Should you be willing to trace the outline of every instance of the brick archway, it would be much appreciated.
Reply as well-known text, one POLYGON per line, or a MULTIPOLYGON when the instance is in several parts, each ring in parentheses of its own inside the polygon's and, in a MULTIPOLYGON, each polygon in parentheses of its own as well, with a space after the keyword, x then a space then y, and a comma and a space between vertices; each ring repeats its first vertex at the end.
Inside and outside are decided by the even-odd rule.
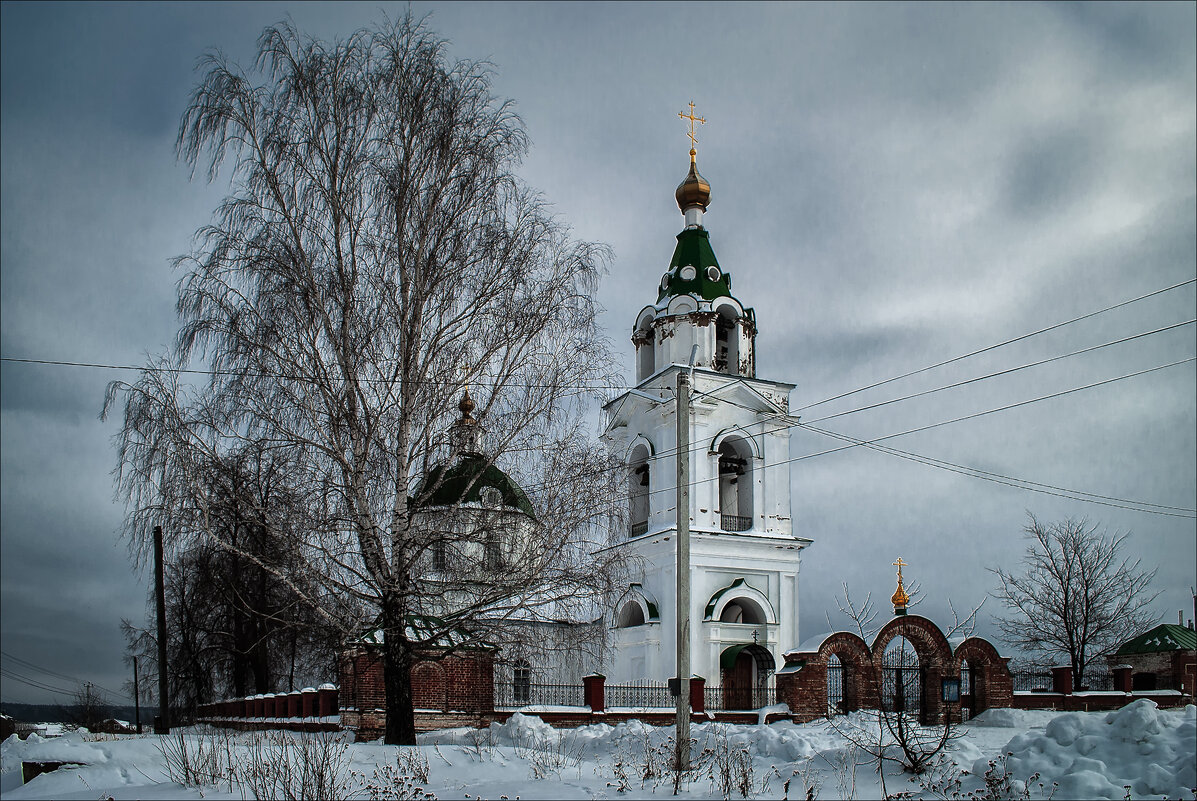
MULTIPOLYGON (((784 666, 777 674, 778 700, 788 704, 796 721, 802 722, 825 716, 834 711, 828 709, 828 667, 834 654, 843 666, 842 676, 843 688, 841 710, 876 709, 881 706, 881 681, 885 649, 896 637, 903 637, 913 646, 922 670, 922 687, 920 699, 921 718, 925 723, 942 722, 947 714, 954 721, 960 720, 960 703, 942 701, 942 678, 959 678, 961 661, 966 660, 980 678, 978 695, 985 708, 1009 706, 1013 697, 1007 662, 987 640, 974 637, 966 639, 954 651, 940 629, 931 621, 916 614, 892 618, 877 634, 871 646, 854 633, 844 631, 832 633, 808 650, 786 652, 784 666)), ((973 714, 981 711, 974 700, 973 714)))
POLYGON ((1001 657, 994 646, 986 640, 978 637, 971 637, 964 640, 953 652, 953 666, 955 673, 962 678, 962 707, 969 701, 970 716, 974 716, 990 708, 1009 706, 1013 697, 1012 681, 1007 664, 1008 659, 1001 657), (966 660, 971 671, 971 697, 964 697, 964 675, 961 667, 966 660))
POLYGON ((917 656, 921 675, 920 719, 925 723, 942 721, 945 707, 940 689, 942 678, 956 675, 953 667, 951 647, 941 630, 931 620, 915 615, 896 616, 882 627, 874 639, 871 650, 874 675, 880 679, 884 669, 883 661, 885 652, 890 643, 900 636, 912 645, 917 656))
POLYGON ((842 671, 841 678, 842 695, 841 710, 846 712, 869 707, 876 703, 877 687, 870 667, 872 658, 867 643, 853 632, 837 632, 824 641, 817 652, 825 666, 830 664, 833 655, 839 659, 842 671))

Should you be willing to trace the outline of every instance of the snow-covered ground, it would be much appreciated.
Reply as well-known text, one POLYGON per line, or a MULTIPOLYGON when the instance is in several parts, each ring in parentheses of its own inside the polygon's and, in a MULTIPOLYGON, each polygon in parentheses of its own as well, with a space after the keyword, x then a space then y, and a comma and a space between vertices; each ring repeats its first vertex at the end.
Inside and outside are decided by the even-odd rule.
MULTIPOLYGON (((289 753, 291 766, 308 765, 306 796, 313 795, 313 770, 323 764, 335 797, 424 798, 422 791, 441 799, 634 798, 673 796, 666 759, 672 730, 632 722, 556 731, 534 717, 516 715, 508 723, 485 730, 453 729, 420 736, 420 746, 404 748, 336 740, 317 746, 297 735, 236 733, 190 728, 182 734, 191 769, 220 777, 188 787, 178 781, 182 773, 179 737, 70 734, 54 738, 7 739, 0 747, 3 798, 105 798, 234 799, 282 796, 286 791, 266 779, 287 772, 280 755, 289 753), (21 761, 53 761, 82 763, 47 773, 21 785, 21 761)), ((959 729, 963 735, 950 744, 948 762, 917 780, 892 763, 886 768, 885 790, 918 798, 957 797, 980 790, 1022 797, 1023 781, 1039 774, 1029 787, 1031 797, 1080 798, 1193 798, 1197 780, 1197 707, 1162 711, 1147 699, 1111 713, 1056 713, 1048 711, 991 710, 959 729), (1012 781, 998 781, 1004 769, 1012 781)), ((758 797, 804 799, 811 787, 816 798, 880 798, 883 792, 875 761, 854 748, 844 732, 861 741, 877 731, 877 720, 865 712, 830 721, 762 726, 702 724, 693 727, 699 769, 678 795, 684 798, 758 797)), ((292 793, 299 794, 303 777, 297 771, 290 776, 292 793)))

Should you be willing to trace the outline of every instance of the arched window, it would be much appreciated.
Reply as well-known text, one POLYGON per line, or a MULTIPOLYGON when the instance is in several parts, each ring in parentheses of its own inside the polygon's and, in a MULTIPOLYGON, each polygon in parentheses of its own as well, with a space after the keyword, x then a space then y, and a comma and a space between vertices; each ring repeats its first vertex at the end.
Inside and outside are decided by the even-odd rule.
POLYGON ((633 600, 628 600, 620 610, 617 617, 617 628, 624 628, 638 626, 646 624, 643 610, 639 603, 633 600))
POLYGON ((739 316, 735 309, 727 304, 719 307, 715 322, 716 328, 716 340, 714 364, 715 370, 732 375, 740 375, 740 365, 738 320, 739 316))
POLYGON ((729 623, 757 625, 766 623, 766 616, 764 610, 753 600, 742 596, 731 601, 724 607, 720 617, 720 622, 729 623))
POLYGON ((630 536, 637 536, 646 532, 648 527, 650 488, 650 471, 648 450, 642 443, 632 450, 629 468, 629 510, 630 536))
POLYGON ((448 549, 447 544, 444 540, 437 540, 433 545, 431 551, 432 568, 436 571, 446 571, 448 562, 447 553, 448 549))
POLYGON ((528 661, 520 660, 513 664, 513 699, 518 706, 530 703, 531 691, 531 669, 528 661))
POLYGON ((487 530, 484 545, 484 565, 486 569, 494 571, 502 568, 503 563, 500 536, 498 532, 493 530, 487 530))
POLYGON ((725 531, 749 531, 753 524, 753 497, 752 454, 747 442, 737 437, 726 437, 719 447, 719 493, 721 520, 721 529, 725 531))
POLYGON ((637 381, 642 381, 651 376, 655 371, 655 347, 653 330, 651 326, 652 318, 647 315, 639 322, 632 340, 636 343, 637 364, 637 381))

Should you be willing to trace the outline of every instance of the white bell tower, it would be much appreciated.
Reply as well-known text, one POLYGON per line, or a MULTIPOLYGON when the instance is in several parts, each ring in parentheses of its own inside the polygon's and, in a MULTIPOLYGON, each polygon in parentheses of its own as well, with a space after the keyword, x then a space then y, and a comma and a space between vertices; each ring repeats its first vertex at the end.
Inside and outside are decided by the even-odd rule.
POLYGON ((605 440, 627 465, 628 540, 616 546, 630 550, 637 575, 609 613, 615 643, 609 681, 660 680, 673 676, 675 664, 676 466, 676 382, 696 345, 690 421, 691 662, 693 673, 705 677, 708 687, 722 686, 728 708, 749 708, 763 696, 752 691, 772 684, 772 670, 782 667, 784 652, 798 646, 798 577, 802 551, 812 540, 794 536, 790 507, 788 396, 793 384, 756 378, 756 322, 752 311, 731 295, 731 280, 716 259, 703 218, 710 201, 710 185, 698 172, 693 147, 689 171, 674 195, 685 221, 671 260, 658 285, 656 301, 638 314, 631 337, 636 349, 636 387, 606 404, 605 440))

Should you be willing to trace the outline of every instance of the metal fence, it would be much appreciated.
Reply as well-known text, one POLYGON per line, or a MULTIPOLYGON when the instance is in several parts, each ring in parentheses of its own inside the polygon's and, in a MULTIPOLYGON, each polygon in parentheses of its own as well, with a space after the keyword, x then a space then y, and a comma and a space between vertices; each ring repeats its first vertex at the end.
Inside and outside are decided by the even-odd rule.
POLYGON ((768 686, 759 687, 728 688, 727 687, 704 687, 704 706, 706 710, 717 711, 753 710, 772 705, 776 703, 776 688, 768 686))
POLYGON ((721 514, 721 530, 735 532, 751 530, 752 526, 752 518, 748 516, 742 516, 726 514, 721 514))
POLYGON ((1028 671, 1011 671, 1011 677, 1014 692, 1050 692, 1053 688, 1053 678, 1051 673, 1028 671))
POLYGON ((527 706, 584 706, 583 686, 574 684, 520 684, 516 682, 495 683, 495 706, 499 708, 519 708, 527 706))
POLYGON ((840 663, 827 665, 827 707, 829 716, 844 713, 844 666, 840 663))
POLYGON ((667 685, 647 682, 638 683, 611 685, 606 685, 604 689, 605 695, 605 703, 607 707, 661 708, 676 708, 676 698, 670 693, 667 685))

